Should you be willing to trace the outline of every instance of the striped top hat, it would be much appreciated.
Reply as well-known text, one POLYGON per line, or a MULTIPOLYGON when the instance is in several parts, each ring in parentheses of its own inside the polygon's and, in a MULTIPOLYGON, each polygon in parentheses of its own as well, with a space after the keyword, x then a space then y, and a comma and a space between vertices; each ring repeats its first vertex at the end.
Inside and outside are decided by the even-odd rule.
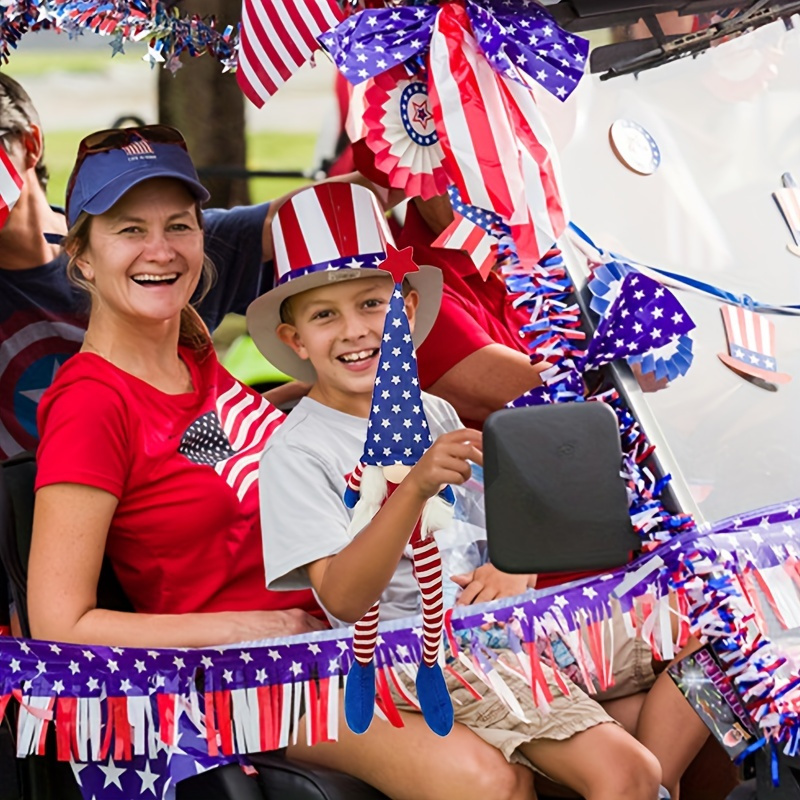
POLYGON ((729 345, 729 353, 718 353, 719 359, 734 371, 756 377, 771 383, 788 383, 792 377, 785 373, 778 372, 775 354, 775 325, 763 314, 759 314, 740 306, 730 306, 726 305, 721 308, 729 345))
MULTIPOLYGON (((280 323, 280 306, 287 298, 308 290, 335 282, 357 279, 383 272, 382 266, 394 243, 385 218, 373 193, 362 186, 344 183, 324 183, 302 190, 281 205, 272 224, 275 274, 275 287, 251 303, 247 312, 248 329, 257 347, 274 366, 300 380, 312 382, 317 378, 312 365, 298 356, 277 337, 276 330, 280 323)), ((406 276, 410 286, 419 292, 420 297, 413 340, 417 345, 423 341, 435 321, 441 299, 442 277, 440 270, 431 266, 424 266, 406 276)))

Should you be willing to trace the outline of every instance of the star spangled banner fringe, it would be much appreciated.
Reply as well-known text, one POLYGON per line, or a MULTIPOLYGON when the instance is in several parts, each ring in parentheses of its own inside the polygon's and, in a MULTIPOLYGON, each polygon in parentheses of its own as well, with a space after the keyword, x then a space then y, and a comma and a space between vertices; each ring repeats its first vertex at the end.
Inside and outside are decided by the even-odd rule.
POLYGON ((112 55, 124 51, 124 42, 148 41, 149 47, 144 59, 153 66, 159 62, 174 72, 181 67, 180 55, 195 56, 208 54, 221 63, 225 71, 235 67, 237 60, 238 33, 232 25, 217 31, 214 19, 185 14, 175 7, 175 3, 158 0, 110 0, 104 3, 97 0, 7 0, 0 4, 0 63, 7 62, 11 48, 16 48, 21 37, 27 32, 48 29, 65 32, 71 39, 90 31, 111 38, 112 55))
POLYGON ((528 264, 535 263, 565 229, 566 218, 557 157, 550 133, 530 89, 538 85, 565 101, 582 76, 588 50, 588 42, 561 29, 544 9, 529 1, 504 0, 461 0, 440 5, 423 5, 363 10, 319 38, 344 76, 355 84, 374 78, 403 63, 410 74, 425 76, 444 168, 466 202, 500 214, 511 226, 519 257, 528 264))
MULTIPOLYGON (((3 713, 12 699, 18 704, 18 755, 44 752, 48 727, 54 725, 57 756, 72 761, 84 788, 100 799, 136 795, 128 787, 148 782, 157 796, 172 781, 244 754, 280 748, 297 739, 300 715, 305 714, 309 744, 338 738, 338 694, 351 658, 348 628, 226 648, 193 650, 82 646, 0 637, 0 709, 3 713)), ((764 610, 768 605, 781 628, 800 627, 800 499, 721 522, 707 534, 685 533, 622 568, 579 582, 489 603, 459 608, 447 621, 452 656, 466 661, 488 691, 495 691, 515 714, 514 700, 503 679, 504 667, 480 633, 488 624, 509 623, 497 633, 519 662, 511 667, 527 678, 541 706, 549 703, 540 665, 563 663, 553 645, 570 653, 574 678, 591 692, 614 683, 605 627, 614 603, 619 603, 628 628, 647 641, 656 657, 669 660, 690 633, 712 643, 761 735, 793 755, 800 739, 800 678, 793 656, 771 641, 764 610), (681 615, 677 642, 671 634, 669 592, 676 595, 681 615)), ((376 653, 379 710, 390 720, 402 725, 391 698, 390 685, 408 694, 399 676, 413 676, 421 654, 419 618, 383 623, 376 653)))

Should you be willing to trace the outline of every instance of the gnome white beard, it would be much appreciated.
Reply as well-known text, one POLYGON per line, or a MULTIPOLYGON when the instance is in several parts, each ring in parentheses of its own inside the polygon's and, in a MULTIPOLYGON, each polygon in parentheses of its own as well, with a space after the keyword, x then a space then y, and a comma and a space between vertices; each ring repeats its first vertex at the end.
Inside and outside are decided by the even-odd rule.
POLYGON ((370 523, 380 509, 388 494, 387 482, 380 467, 368 465, 363 468, 361 479, 359 499, 354 508, 353 513, 348 529, 348 534, 351 539, 370 523))
POLYGON ((446 529, 452 524, 454 513, 454 506, 448 502, 439 494, 433 497, 428 499, 423 509, 421 517, 421 536, 423 540, 428 538, 436 531, 446 529))

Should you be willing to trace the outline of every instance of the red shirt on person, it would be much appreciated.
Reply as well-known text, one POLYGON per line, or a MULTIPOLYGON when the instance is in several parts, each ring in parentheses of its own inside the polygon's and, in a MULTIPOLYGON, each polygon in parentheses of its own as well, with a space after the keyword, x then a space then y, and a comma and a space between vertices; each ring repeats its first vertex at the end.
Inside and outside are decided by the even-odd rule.
MULTIPOLYGON (((501 344, 528 354, 526 338, 519 333, 520 327, 530 321, 530 313, 512 306, 515 295, 509 294, 502 279, 491 272, 485 282, 469 257, 461 251, 430 246, 437 236, 430 228, 413 202, 408 204, 406 222, 398 240, 398 247, 413 246, 415 262, 439 267, 443 271, 444 285, 441 307, 436 322, 417 352, 419 376, 422 389, 426 390, 463 359, 489 344, 501 344)), ((597 573, 592 571, 539 574, 536 587, 544 588, 583 578, 597 573)), ((482 422, 463 418, 464 425, 481 430, 482 422)))
MULTIPOLYGON (((434 326, 418 350, 418 367, 421 386, 425 391, 446 373, 469 355, 491 344, 501 344, 528 354, 526 339, 519 334, 520 327, 530 321, 529 313, 513 307, 514 296, 509 294, 502 279, 493 273, 484 281, 469 257, 463 251, 431 247, 437 236, 429 227, 412 201, 408 206, 405 224, 398 238, 398 247, 413 246, 415 262, 439 267, 443 271, 444 287, 440 311, 434 326)), ((479 421, 463 419, 466 426, 479 429, 483 426, 479 421)))
POLYGON ((159 614, 300 608, 324 619, 310 591, 275 592, 267 590, 263 566, 257 481, 259 458, 269 436, 282 421, 284 415, 255 392, 235 380, 218 362, 212 348, 199 352, 180 347, 180 355, 190 369, 194 391, 170 396, 92 353, 79 353, 63 365, 40 402, 37 489, 56 483, 74 483, 102 489, 119 499, 107 537, 106 552, 122 587, 136 611, 159 614))

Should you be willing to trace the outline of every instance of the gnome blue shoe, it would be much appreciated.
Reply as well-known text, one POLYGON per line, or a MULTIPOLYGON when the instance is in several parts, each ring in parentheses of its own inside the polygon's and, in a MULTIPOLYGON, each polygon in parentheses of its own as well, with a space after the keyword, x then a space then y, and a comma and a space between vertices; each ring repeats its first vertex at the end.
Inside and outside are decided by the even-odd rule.
POLYGON ((357 734, 363 734, 369 727, 373 717, 375 701, 375 664, 371 661, 365 665, 354 659, 348 673, 345 688, 345 697, 344 701, 345 719, 350 730, 357 734))
POLYGON ((427 724, 432 731, 441 736, 446 736, 452 729, 454 722, 454 716, 452 702, 440 667, 437 662, 431 666, 421 663, 418 672, 416 680, 417 695, 423 716, 427 724))

